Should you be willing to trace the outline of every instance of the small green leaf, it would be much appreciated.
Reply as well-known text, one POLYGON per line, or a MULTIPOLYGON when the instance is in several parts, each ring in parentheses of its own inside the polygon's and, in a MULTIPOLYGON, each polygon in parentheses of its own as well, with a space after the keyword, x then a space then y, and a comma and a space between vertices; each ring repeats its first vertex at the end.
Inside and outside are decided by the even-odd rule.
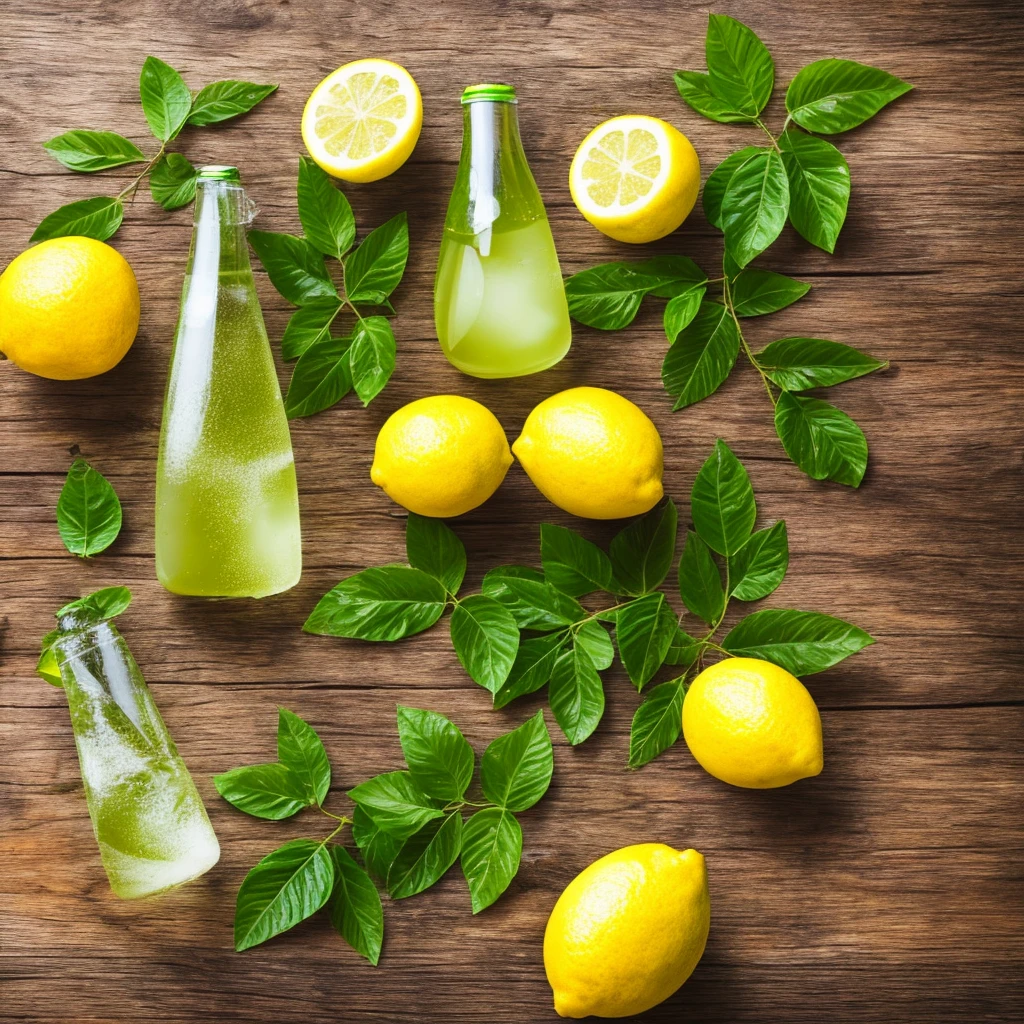
POLYGON ((548 790, 554 769, 552 746, 542 710, 538 710, 535 715, 518 728, 492 741, 485 750, 481 762, 481 783, 485 797, 499 807, 516 812, 524 811, 539 801, 548 790))
POLYGON ((702 202, 706 218, 712 225, 721 229, 722 225, 722 201, 733 176, 737 169, 749 159, 761 152, 761 147, 749 146, 726 157, 710 174, 704 185, 702 202))
POLYGON ((664 581, 674 560, 678 518, 677 509, 670 498, 665 503, 656 507, 626 527, 612 539, 609 550, 615 577, 625 594, 636 596, 652 592, 664 581))
POLYGON ((405 842, 390 866, 387 879, 388 892, 392 899, 402 899, 418 894, 438 882, 458 858, 462 848, 463 826, 461 812, 456 810, 439 819, 429 822, 405 842))
POLYGON ((54 643, 64 635, 64 631, 57 629, 45 635, 41 643, 41 652, 36 667, 36 673, 48 683, 58 687, 63 687, 63 681, 58 661, 52 648, 54 643))
POLYGON ((100 553, 110 546, 119 534, 122 523, 121 503, 109 481, 82 459, 75 459, 69 471, 57 503, 56 514, 59 533, 68 551, 81 557, 87 557, 100 553))
POLYGON ((686 608, 709 624, 718 624, 725 609, 726 597, 719 569, 708 547, 696 533, 688 532, 684 549, 679 565, 679 591, 686 608))
POLYGON ((146 56, 140 75, 140 95, 144 116, 154 136, 165 143, 173 139, 184 125, 192 107, 192 96, 180 73, 162 61, 152 56, 146 56))
POLYGON ((585 647, 576 643, 571 649, 562 653, 556 660, 549 686, 549 704, 557 722, 571 744, 576 745, 586 740, 595 730, 603 715, 605 700, 602 681, 585 647))
POLYGON ((849 167, 841 152, 826 141, 789 128, 778 140, 782 159, 789 182, 790 199, 789 218, 793 226, 807 241, 829 253, 833 252, 847 213, 851 187, 849 167))
POLYGON ((519 642, 519 630, 515 619, 510 611, 496 600, 482 593, 468 597, 456 603, 450 619, 450 627, 452 643, 461 664, 474 681, 494 694, 499 690, 507 678, 514 662, 519 642))
POLYGON ((145 155, 133 142, 114 132, 79 129, 63 133, 45 142, 42 147, 55 159, 64 166, 77 172, 94 172, 133 163, 145 161, 145 155))
POLYGON ((699 285, 671 298, 666 305, 663 315, 663 323, 666 335, 670 343, 674 343, 683 329, 690 325, 701 307, 706 293, 706 285, 699 285))
POLYGON ((291 928, 320 909, 330 897, 334 884, 334 868, 331 857, 324 844, 305 839, 296 839, 285 844, 265 857, 248 872, 237 895, 234 929, 234 943, 236 951, 241 951, 261 943, 291 928))
POLYGON ((697 474, 691 491, 691 513, 696 531, 704 542, 714 551, 725 556, 732 555, 747 541, 756 519, 756 506, 753 489, 746 471, 724 440, 718 438, 712 453, 697 474))
POLYGON ((681 677, 658 685, 651 690, 634 715, 631 727, 628 767, 635 769, 649 762, 662 753, 678 740, 682 727, 682 707, 687 687, 681 677))
POLYGON ((218 793, 236 808, 255 817, 270 820, 282 820, 292 816, 314 801, 310 800, 300 780, 284 765, 278 762, 242 767, 214 776, 213 781, 218 793))
POLYGON ((780 154, 773 148, 760 148, 734 170, 722 199, 721 222, 727 250, 741 268, 770 246, 782 231, 789 211, 790 199, 788 178, 780 154))
POLYGON ((740 336, 734 320, 726 307, 713 301, 703 301, 693 322, 681 332, 666 354, 662 369, 662 377, 665 388, 676 399, 672 410, 684 408, 708 397, 724 383, 734 365, 740 349, 740 336))
POLYGON ((726 636, 721 645, 733 656, 756 658, 773 662, 798 677, 823 671, 875 642, 871 636, 854 625, 824 614, 782 609, 768 609, 752 613, 740 621, 726 636))
POLYGON ((32 243, 67 236, 83 236, 105 241, 118 231, 123 218, 124 209, 120 198, 96 197, 64 205, 43 219, 30 238, 32 243))
POLYGON ((729 102, 720 98, 712 91, 710 76, 703 73, 691 71, 677 71, 674 76, 677 90, 684 101, 699 114, 719 123, 750 123, 756 120, 756 116, 738 110, 729 102))
POLYGON ((701 650, 702 645, 700 641, 678 628, 669 647, 665 660, 665 664, 688 667, 695 662, 701 650))
POLYGON ((493 706, 497 709, 505 706, 518 697, 534 692, 547 684, 552 675, 555 664, 567 638, 565 630, 520 641, 515 661, 505 682, 493 696, 493 706))
POLYGON ((806 66, 793 79, 786 93, 786 109, 797 123, 808 130, 825 134, 844 132, 868 120, 886 105, 910 90, 913 86, 880 69, 849 60, 823 59, 806 66))
POLYGON ((321 805, 329 792, 331 777, 330 763, 322 742, 316 731, 301 718, 285 708, 280 707, 277 740, 279 761, 292 772, 299 781, 311 804, 321 805))
POLYGON ((355 220, 349 201, 323 169, 307 156, 300 156, 297 191, 299 216, 306 238, 322 253, 340 260, 354 243, 356 229, 355 220))
POLYGON ((284 404, 286 414, 289 419, 311 416, 335 405, 351 390, 350 352, 353 344, 351 338, 334 338, 328 334, 310 345, 299 358, 295 366, 284 404))
POLYGON ((393 641, 424 631, 441 617, 448 599, 443 586, 436 580, 417 569, 400 566, 386 566, 367 569, 343 580, 321 599, 303 626, 305 632, 375 641, 393 641))
POLYGON ((300 305, 320 299, 337 299, 337 291, 326 268, 323 255, 308 241, 285 233, 269 232, 252 230, 248 232, 248 239, 277 291, 288 301, 295 305, 300 305))
POLYGON ((335 877, 335 884, 330 901, 330 915, 333 927, 356 952, 363 956, 374 966, 378 964, 383 938, 383 912, 380 897, 371 879, 344 848, 338 845, 331 845, 330 851, 335 877))
POLYGON ((188 204, 195 199, 197 172, 193 165, 181 154, 172 152, 164 155, 153 168, 150 174, 150 190, 154 200, 167 210, 172 210, 188 204))
POLYGON ((262 84, 233 80, 224 80, 208 84, 202 88, 193 101, 187 120, 188 125, 204 126, 225 121, 248 112, 275 91, 279 86, 271 84, 262 84))
POLYGON ((563 593, 577 597, 597 591, 613 592, 614 583, 612 566, 609 557, 597 546, 574 531, 552 524, 542 524, 540 530, 540 547, 545 579, 563 593))
POLYGON ((413 780, 423 793, 438 800, 455 801, 462 799, 472 779, 474 764, 474 754, 472 748, 459 729, 446 717, 433 711, 417 709, 399 705, 397 713, 398 733, 403 752, 413 780))
POLYGON ((790 305, 805 295, 811 289, 809 284, 769 271, 747 267, 730 284, 730 295, 735 313, 739 317, 751 317, 773 313, 790 305))
POLYGON ((770 100, 774 82, 774 64, 768 49, 752 30, 729 16, 710 14, 706 39, 706 57, 709 75, 709 90, 716 96, 751 117, 756 117, 770 100))
POLYGON ((441 520, 409 513, 406 530, 406 543, 407 557, 410 565, 428 574, 441 583, 451 595, 456 595, 463 582, 467 565, 465 548, 458 536, 441 520))
POLYGON ((598 671, 602 671, 610 667, 614 661, 615 651, 613 643, 605 627, 595 620, 591 619, 582 623, 576 633, 575 643, 583 648, 587 652, 598 671))
POLYGON ((828 479, 857 488, 867 470, 868 446, 862 431, 848 415, 827 402, 782 391, 774 413, 776 430, 790 459, 806 474, 817 480, 828 479))
POLYGON ((513 814, 500 808, 487 808, 477 812, 469 818, 463 831, 461 866, 469 887, 473 914, 478 913, 492 904, 506 889, 518 871, 522 848, 522 831, 513 814))
POLYGON ((352 836, 360 850, 368 870, 383 881, 386 881, 390 866, 403 844, 404 840, 380 829, 367 812, 357 805, 353 813, 352 836))
POLYGON ((55 616, 60 624, 69 618, 73 620, 73 624, 69 624, 70 628, 80 628, 86 625, 92 625, 122 614, 128 607, 131 601, 131 591, 125 586, 117 586, 100 589, 69 603, 58 609, 55 616))
POLYGON ((771 528, 758 531, 729 559, 730 591, 732 596, 744 601, 758 600, 771 594, 782 581, 788 567, 788 538, 785 521, 779 521, 771 528))
POLYGON ((502 566, 487 572, 482 583, 482 591, 509 610, 520 629, 546 630, 570 625, 585 618, 587 613, 577 601, 545 581, 543 575, 535 570, 514 566, 502 566))
POLYGON ((429 821, 443 816, 438 802, 422 792, 409 771, 394 771, 376 776, 348 791, 349 798, 366 812, 380 829, 402 839, 408 838, 429 821))
POLYGON ((372 231, 345 262, 345 289, 350 302, 380 304, 392 293, 402 279, 408 257, 409 245, 407 215, 402 212, 372 231))
POLYGON ((646 595, 626 605, 619 611, 616 627, 616 636, 620 657, 630 679, 639 691, 651 680, 663 663, 677 628, 676 617, 667 603, 663 593, 658 592, 646 595))
POLYGON ((396 361, 396 342, 389 322, 383 315, 358 319, 353 335, 352 346, 349 355, 353 386, 365 408, 386 385, 394 370, 396 361))
POLYGON ((755 356, 772 381, 785 391, 800 391, 820 387, 828 387, 885 368, 888 364, 841 343, 820 339, 795 337, 776 340, 755 356))
POLYGON ((344 304, 336 297, 311 301, 297 309, 290 318, 281 341, 282 357, 287 361, 295 359, 319 342, 325 342, 330 336, 330 327, 344 304))

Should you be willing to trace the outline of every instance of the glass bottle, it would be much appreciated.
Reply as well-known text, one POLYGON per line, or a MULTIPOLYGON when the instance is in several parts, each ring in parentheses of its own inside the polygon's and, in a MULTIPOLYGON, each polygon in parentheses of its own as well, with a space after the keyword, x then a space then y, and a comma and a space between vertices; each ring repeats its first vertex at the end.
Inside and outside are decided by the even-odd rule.
POLYGON ((197 180, 194 226, 163 412, 156 490, 156 565, 159 581, 170 591, 185 595, 258 598, 286 590, 298 582, 301 572, 301 541, 296 479, 288 425, 274 363, 252 276, 245 231, 252 209, 234 167, 202 167, 197 180))
POLYGON ((128 646, 111 621, 80 624, 66 617, 61 620, 62 631, 50 649, 66 693, 87 802, 102 861, 114 894, 124 899, 148 896, 199 877, 219 861, 220 847, 196 787, 169 734, 128 646))
POLYGON ((435 324, 441 347, 452 364, 469 375, 492 378, 514 377, 541 371, 561 361, 571 345, 571 327, 559 263, 543 202, 525 157, 518 129, 516 92, 513 86, 488 84, 468 87, 463 93, 464 137, 458 172, 447 213, 435 282, 435 324))

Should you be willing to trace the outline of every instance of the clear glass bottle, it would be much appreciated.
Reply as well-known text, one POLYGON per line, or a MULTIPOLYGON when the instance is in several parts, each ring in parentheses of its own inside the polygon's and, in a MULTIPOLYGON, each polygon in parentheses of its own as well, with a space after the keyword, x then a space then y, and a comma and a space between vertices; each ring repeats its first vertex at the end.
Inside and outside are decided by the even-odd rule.
POLYGON ((464 135, 460 162, 447 213, 435 282, 435 324, 441 347, 452 364, 469 375, 491 378, 515 377, 545 370, 562 360, 571 345, 571 327, 560 267, 544 205, 526 159, 518 131, 516 89, 508 85, 485 84, 468 87, 463 93, 464 135))
POLYGON ((111 621, 79 624, 72 618, 61 619, 62 633, 50 647, 68 702, 88 808, 104 866, 113 892, 125 900, 148 896, 199 877, 217 863, 221 850, 197 789, 170 736, 128 646, 111 621))
POLYGON ((204 167, 198 174, 193 233, 164 406, 156 487, 156 564, 159 581, 170 591, 184 595, 258 598, 289 589, 301 576, 301 540, 296 478, 288 425, 274 363, 254 285, 245 232, 252 210, 235 167, 204 167))

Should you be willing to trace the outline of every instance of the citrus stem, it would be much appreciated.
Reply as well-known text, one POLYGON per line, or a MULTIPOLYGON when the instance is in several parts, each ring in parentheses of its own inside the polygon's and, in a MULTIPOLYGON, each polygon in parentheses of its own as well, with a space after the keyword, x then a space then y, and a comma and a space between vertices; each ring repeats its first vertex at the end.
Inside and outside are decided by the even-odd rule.
POLYGON ((130 194, 133 197, 144 177, 148 174, 160 159, 164 156, 166 148, 166 143, 162 143, 156 155, 148 162, 140 173, 118 194, 117 199, 122 200, 130 194))
POLYGON ((742 348, 751 365, 758 371, 773 407, 777 406, 777 401, 772 390, 770 379, 753 354, 744 336, 734 305, 728 279, 726 279, 723 288, 723 295, 728 309, 735 324, 742 348))

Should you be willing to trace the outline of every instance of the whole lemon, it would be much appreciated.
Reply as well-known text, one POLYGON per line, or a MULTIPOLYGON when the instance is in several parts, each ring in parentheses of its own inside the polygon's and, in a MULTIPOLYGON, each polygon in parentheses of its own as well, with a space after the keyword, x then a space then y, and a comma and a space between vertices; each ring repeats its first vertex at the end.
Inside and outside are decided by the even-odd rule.
POLYGON ((443 518, 461 515, 486 501, 502 482, 513 460, 503 428, 493 414, 478 402, 456 395, 438 395, 417 400, 399 409, 385 423, 378 434, 370 476, 396 502, 411 511, 425 516, 443 518))
POLYGON ((554 395, 534 407, 512 449, 537 488, 557 506, 577 516, 598 519, 617 519, 645 513, 662 498, 663 448, 656 426, 636 405, 613 391, 591 387, 577 387, 554 395))
POLYGON ((579 874, 562 892, 549 918, 544 937, 544 963, 557 1014, 564 1017, 624 1017, 642 1013, 666 999, 686 981, 702 956, 710 927, 710 905, 704 856, 692 849, 678 851, 661 843, 631 845, 602 857, 579 874))
POLYGON ((140 299, 135 275, 127 262, 113 247, 89 237, 73 236, 47 240, 27 250, 14 259, 0 277, 0 350, 20 368, 43 377, 61 380, 86 378, 108 371, 120 362, 137 335, 140 313, 140 299))
POLYGON ((732 785, 748 788, 777 788, 820 773, 823 766, 822 731, 818 709, 806 688, 793 674, 769 662, 751 658, 727 658, 703 670, 690 685, 683 702, 682 721, 684 737, 693 756, 711 775, 732 785))

